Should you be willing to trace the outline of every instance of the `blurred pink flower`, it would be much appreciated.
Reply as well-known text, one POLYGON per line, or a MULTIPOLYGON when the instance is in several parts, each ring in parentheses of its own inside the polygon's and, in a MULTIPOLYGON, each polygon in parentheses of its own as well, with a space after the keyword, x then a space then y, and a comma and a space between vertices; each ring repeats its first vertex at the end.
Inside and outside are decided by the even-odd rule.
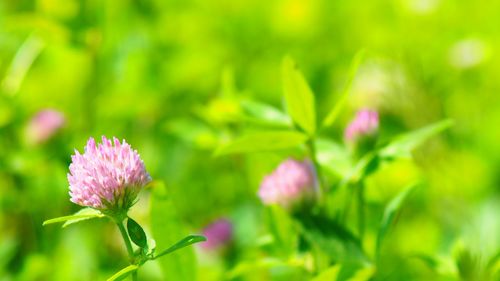
POLYGON ((205 227, 203 230, 203 234, 208 240, 200 244, 201 247, 206 250, 215 250, 227 245, 231 242, 233 235, 233 225, 229 220, 225 219, 219 219, 205 227))
POLYGON ((298 161, 290 158, 281 163, 274 172, 264 178, 259 189, 258 194, 260 198, 265 205, 277 204, 288 209, 304 203, 310 203, 317 197, 317 183, 316 174, 313 165, 308 161, 298 161))
POLYGON ((27 134, 28 140, 32 143, 42 143, 50 139, 53 135, 57 133, 60 128, 65 124, 65 119, 64 115, 60 112, 55 110, 50 109, 46 109, 38 112, 30 121, 27 127, 27 134))
POLYGON ((68 179, 70 186, 70 191, 71 201, 79 205, 91 207, 104 211, 124 213, 133 205, 139 191, 152 180, 146 170, 144 164, 136 150, 133 150, 125 140, 121 143, 117 138, 113 138, 113 142, 102 136, 102 144, 96 144, 93 138, 89 139, 85 148, 85 152, 81 154, 76 150, 72 158, 72 162, 69 167, 68 179))
POLYGON ((364 137, 371 137, 377 134, 379 126, 379 119, 378 112, 369 110, 361 110, 357 112, 357 113, 355 118, 349 124, 345 131, 344 138, 349 143, 356 143, 360 139, 364 137))

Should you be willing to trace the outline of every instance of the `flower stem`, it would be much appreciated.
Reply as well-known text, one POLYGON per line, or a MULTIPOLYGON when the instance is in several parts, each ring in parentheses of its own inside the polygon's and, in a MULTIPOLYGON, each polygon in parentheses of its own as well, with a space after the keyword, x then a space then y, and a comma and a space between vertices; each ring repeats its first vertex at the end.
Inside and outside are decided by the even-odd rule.
POLYGON ((364 234, 365 217, 364 208, 365 205, 364 184, 361 180, 358 184, 357 192, 358 196, 358 228, 360 240, 362 242, 364 234))
POLYGON ((322 200, 322 197, 326 195, 326 186, 324 183, 324 181, 321 167, 320 166, 316 156, 316 149, 313 137, 307 142, 307 146, 309 150, 310 157, 312 161, 317 174, 320 193, 320 197, 322 200))
POLYGON ((344 187, 344 192, 346 193, 344 201, 344 207, 343 212, 341 218, 341 223, 344 224, 348 219, 349 213, 351 206, 351 204, 355 195, 354 193, 356 192, 354 186, 353 187, 350 183, 345 189, 344 187))
MULTIPOLYGON (((119 229, 125 244, 129 257, 131 263, 133 262, 134 258, 134 254, 131 242, 125 228, 122 220, 118 221, 117 219, 116 223, 119 229)), ((137 270, 133 272, 132 273, 132 279, 133 281, 137 281, 137 270)))

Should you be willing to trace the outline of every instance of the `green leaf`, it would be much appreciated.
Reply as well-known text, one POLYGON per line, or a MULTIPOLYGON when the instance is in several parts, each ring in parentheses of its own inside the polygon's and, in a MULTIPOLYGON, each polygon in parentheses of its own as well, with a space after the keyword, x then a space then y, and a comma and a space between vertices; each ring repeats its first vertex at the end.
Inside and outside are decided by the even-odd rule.
POLYGON ((349 71, 348 77, 342 93, 341 94, 338 101, 336 103, 325 119, 323 120, 322 127, 328 127, 332 125, 344 107, 346 103, 348 97, 351 92, 352 85, 360 64, 364 58, 365 54, 365 49, 357 52, 352 61, 350 66, 349 71))
POLYGON ((375 267, 371 266, 367 266, 365 267, 364 267, 355 272, 355 274, 346 281, 367 281, 371 279, 375 273, 375 267))
POLYGON ((265 125, 279 127, 291 127, 292 123, 288 115, 273 107, 269 105, 249 100, 244 100, 240 102, 241 109, 242 108, 244 113, 243 120, 252 123, 259 125, 265 125))
POLYGON ((43 224, 44 226, 50 224, 56 223, 65 222, 62 227, 66 227, 67 226, 81 221, 90 219, 95 218, 101 218, 106 216, 99 211, 91 208, 85 208, 80 210, 74 214, 69 216, 65 216, 51 219, 44 221, 43 224))
POLYGON ((340 262, 350 261, 363 262, 367 261, 367 258, 362 249, 359 239, 355 236, 346 228, 336 220, 320 214, 296 214, 295 217, 299 223, 301 233, 307 242, 312 247, 318 247, 323 252, 328 255, 331 261, 340 262))
POLYGON ((500 277, 500 250, 498 253, 491 258, 487 264, 487 265, 486 269, 488 270, 491 275, 491 276, 496 277, 494 276, 500 277))
MULTIPOLYGON (((424 253, 417 253, 410 256, 409 257, 413 259, 417 260, 423 263, 424 264, 435 273, 438 274, 443 274, 443 268, 445 268, 444 262, 438 258, 424 253)), ((447 264, 449 264, 453 265, 453 270, 456 270, 452 262, 448 262, 447 264)))
POLYGON ((377 152, 372 152, 366 154, 360 159, 358 161, 353 167, 348 170, 341 182, 340 185, 342 187, 346 185, 350 182, 356 182, 363 178, 367 175, 369 171, 373 171, 373 167, 378 165, 379 160, 377 152))
POLYGON ((214 149, 217 145, 218 140, 218 136, 215 131, 202 121, 191 118, 176 118, 174 119, 170 119, 162 124, 162 128, 170 134, 176 137, 185 142, 196 146, 197 147, 205 149, 214 149))
MULTIPOLYGON (((165 249, 178 241, 179 237, 183 237, 187 230, 185 226, 176 211, 176 207, 173 203, 172 198, 167 194, 167 190, 162 182, 157 182, 152 191, 150 204, 151 231, 156 243, 156 249, 165 249)), ((172 280, 185 281, 197 280, 196 259, 193 248, 187 248, 182 251, 176 251, 157 260, 165 277, 172 280)))
POLYGON ((341 265, 340 264, 336 264, 336 265, 330 267, 325 270, 311 280, 312 281, 333 281, 337 280, 339 274, 341 269, 341 265))
POLYGON ((289 114, 297 125, 310 135, 314 134, 316 130, 316 121, 315 102, 314 95, 302 74, 298 69, 294 61, 290 57, 285 57, 282 68, 283 76, 283 88, 287 109, 289 114))
POLYGON ((379 155, 383 158, 406 157, 410 156, 411 151, 418 146, 431 137, 452 126, 454 122, 450 119, 446 119, 405 134, 400 135, 394 138, 390 143, 380 150, 379 155))
POLYGON ((94 218, 100 218, 106 216, 97 210, 92 208, 84 208, 73 214, 76 215, 92 215, 91 217, 79 218, 68 220, 63 224, 63 228, 75 223, 94 218))
POLYGON ((401 135, 397 137, 387 145, 381 149, 370 152, 366 154, 347 172, 341 182, 340 186, 344 186, 350 182, 356 182, 369 174, 375 170, 379 164, 380 160, 388 160, 397 157, 409 156, 412 149, 423 143, 427 139, 436 134, 450 127, 453 123, 451 120, 444 120, 439 122, 406 134, 401 135))
POLYGON ((491 270, 492 273, 500 272, 500 251, 490 259, 487 264, 487 269, 491 270))
POLYGON ((19 243, 16 238, 8 236, 4 236, 3 238, 2 236, 2 243, 0 243, 0 275, 4 274, 4 270, 9 264, 12 259, 18 252, 17 250, 19 246, 19 243))
POLYGON ((296 251, 298 243, 298 235, 297 231, 294 227, 294 223, 292 219, 288 213, 282 208, 278 206, 271 206, 267 209, 268 211, 269 227, 272 234, 273 235, 276 248, 285 256, 293 254, 296 251))
POLYGON ((113 281, 122 280, 132 273, 132 272, 136 271, 139 267, 138 265, 130 265, 115 273, 114 275, 107 279, 107 281, 113 281))
POLYGON ((296 267, 298 266, 288 264, 288 263, 279 259, 273 258, 261 258, 263 259, 248 261, 244 261, 237 264, 234 268, 227 272, 226 276, 228 280, 232 280, 249 274, 253 275, 257 271, 265 269, 280 267, 296 267))
POLYGON ((461 280, 486 280, 481 278, 482 272, 480 257, 476 254, 474 254, 471 250, 463 248, 458 251, 456 259, 456 264, 458 271, 461 280))
POLYGON ((127 223, 127 230, 130 237, 132 241, 133 242, 138 246, 142 248, 147 248, 147 238, 145 233, 142 227, 135 221, 129 217, 128 216, 127 223))
POLYGON ((260 132, 256 132, 245 135, 229 143, 222 146, 216 151, 215 155, 222 155, 236 153, 246 153, 266 151, 271 151, 292 148, 296 147, 306 142, 308 138, 305 134, 294 131, 264 131, 260 132))
POLYGON ((330 172, 338 176, 342 176, 347 174, 351 168, 351 157, 349 153, 345 148, 345 147, 337 143, 327 139, 318 138, 315 143, 316 147, 316 156, 321 167, 330 172))
POLYGON ((378 259, 380 252, 381 246, 384 238, 389 229, 395 220, 396 216, 398 212, 405 200, 411 192, 411 191, 419 184, 415 183, 410 185, 402 191, 395 197, 392 199, 386 207, 380 224, 376 244, 376 255, 378 259))
POLYGON ((185 247, 193 244, 205 241, 207 241, 206 237, 201 235, 188 235, 188 236, 179 241, 175 244, 169 248, 163 251, 154 257, 154 259, 155 259, 168 254, 185 247))
POLYGON ((13 95, 17 94, 28 72, 37 58, 45 47, 46 43, 36 32, 32 32, 18 49, 9 67, 5 73, 5 78, 0 83, 1 87, 4 92, 13 96, 13 95))

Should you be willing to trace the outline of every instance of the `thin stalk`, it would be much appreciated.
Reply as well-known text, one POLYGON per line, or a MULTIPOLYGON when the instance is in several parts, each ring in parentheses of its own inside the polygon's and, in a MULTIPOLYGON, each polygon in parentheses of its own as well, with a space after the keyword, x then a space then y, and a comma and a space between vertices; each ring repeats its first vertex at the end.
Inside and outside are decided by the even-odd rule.
MULTIPOLYGON (((125 244, 129 257, 130 261, 133 262, 134 258, 134 254, 131 242, 124 226, 123 221, 117 221, 116 223, 119 229, 125 244)), ((133 272, 132 273, 132 279, 133 281, 137 281, 137 270, 133 272)))
POLYGON ((323 173, 316 156, 316 149, 315 144, 313 138, 312 138, 307 142, 307 146, 309 151, 310 157, 312 161, 317 174, 320 193, 320 200, 325 194, 326 196, 326 185, 324 184, 323 173))
POLYGON ((354 196, 355 189, 351 184, 349 185, 344 187, 345 196, 344 207, 341 219, 341 221, 343 224, 347 221, 351 207, 352 200, 354 196))
POLYGON ((364 234, 365 220, 365 214, 364 210, 365 204, 364 185, 362 181, 361 180, 358 184, 357 192, 358 198, 358 230, 361 243, 362 242, 364 234))
MULTIPOLYGON (((310 157, 317 175, 318 181, 317 179, 318 185, 318 198, 319 206, 323 207, 327 207, 326 200, 326 186, 324 182, 321 166, 320 166, 316 156, 316 149, 314 141, 314 137, 311 137, 307 143, 307 146, 309 151, 310 157)), ((319 272, 322 271, 321 255, 317 248, 312 247, 311 252, 313 255, 313 260, 315 269, 319 272)))

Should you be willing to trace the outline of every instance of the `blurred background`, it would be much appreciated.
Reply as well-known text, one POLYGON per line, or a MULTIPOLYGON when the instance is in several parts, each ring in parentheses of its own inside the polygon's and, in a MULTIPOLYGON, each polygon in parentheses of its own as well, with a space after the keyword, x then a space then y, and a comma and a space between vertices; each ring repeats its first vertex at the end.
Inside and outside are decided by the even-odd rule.
MULTIPOLYGON (((187 280, 217 280, 238 261, 259 257, 258 242, 265 232, 262 207, 256 195, 260 181, 285 155, 276 153, 239 156, 212 157, 218 144, 245 128, 239 100, 255 100, 282 108, 281 61, 287 53, 296 60, 316 95, 318 115, 325 116, 337 99, 347 78, 350 61, 359 50, 366 49, 366 55, 357 73, 347 107, 326 136, 341 139, 343 129, 355 110, 367 107, 377 109, 381 114, 382 136, 392 136, 444 118, 454 118, 454 127, 414 152, 413 160, 400 160, 378 171, 368 182, 368 201, 375 205, 385 203, 404 186, 418 178, 426 180, 402 214, 384 255, 389 257, 386 267, 399 267, 398 280, 435 280, 427 264, 399 258, 417 252, 438 257, 446 262, 458 248, 467 249, 472 258, 481 261, 496 254, 500 246, 500 67, 500 58, 496 52, 500 46, 500 1, 413 0, 336 1, 326 0, 272 0, 268 1, 190 0, 131 0, 117 1, 77 0, 1 0, 0 10, 0 280, 104 280, 126 264, 126 254, 115 225, 105 220, 89 221, 63 229, 57 226, 41 227, 44 220, 73 213, 80 208, 70 202, 66 176, 74 149, 82 151, 88 137, 113 136, 127 140, 140 154, 157 185, 162 185, 172 200, 168 207, 150 209, 172 219, 166 223, 182 233, 200 233, 206 225, 220 218, 227 218, 234 223, 234 253, 205 253, 198 247, 186 251, 197 260, 187 273, 175 273, 187 280), (36 128, 44 110, 54 110, 57 121, 48 135, 42 135, 36 128)), ((182 270, 167 262, 149 263, 140 274, 144 280, 184 280, 171 272, 182 270)), ((150 232, 149 191, 144 191, 132 214, 150 232)), ((274 280, 273 276, 255 274, 242 280, 274 280)))

